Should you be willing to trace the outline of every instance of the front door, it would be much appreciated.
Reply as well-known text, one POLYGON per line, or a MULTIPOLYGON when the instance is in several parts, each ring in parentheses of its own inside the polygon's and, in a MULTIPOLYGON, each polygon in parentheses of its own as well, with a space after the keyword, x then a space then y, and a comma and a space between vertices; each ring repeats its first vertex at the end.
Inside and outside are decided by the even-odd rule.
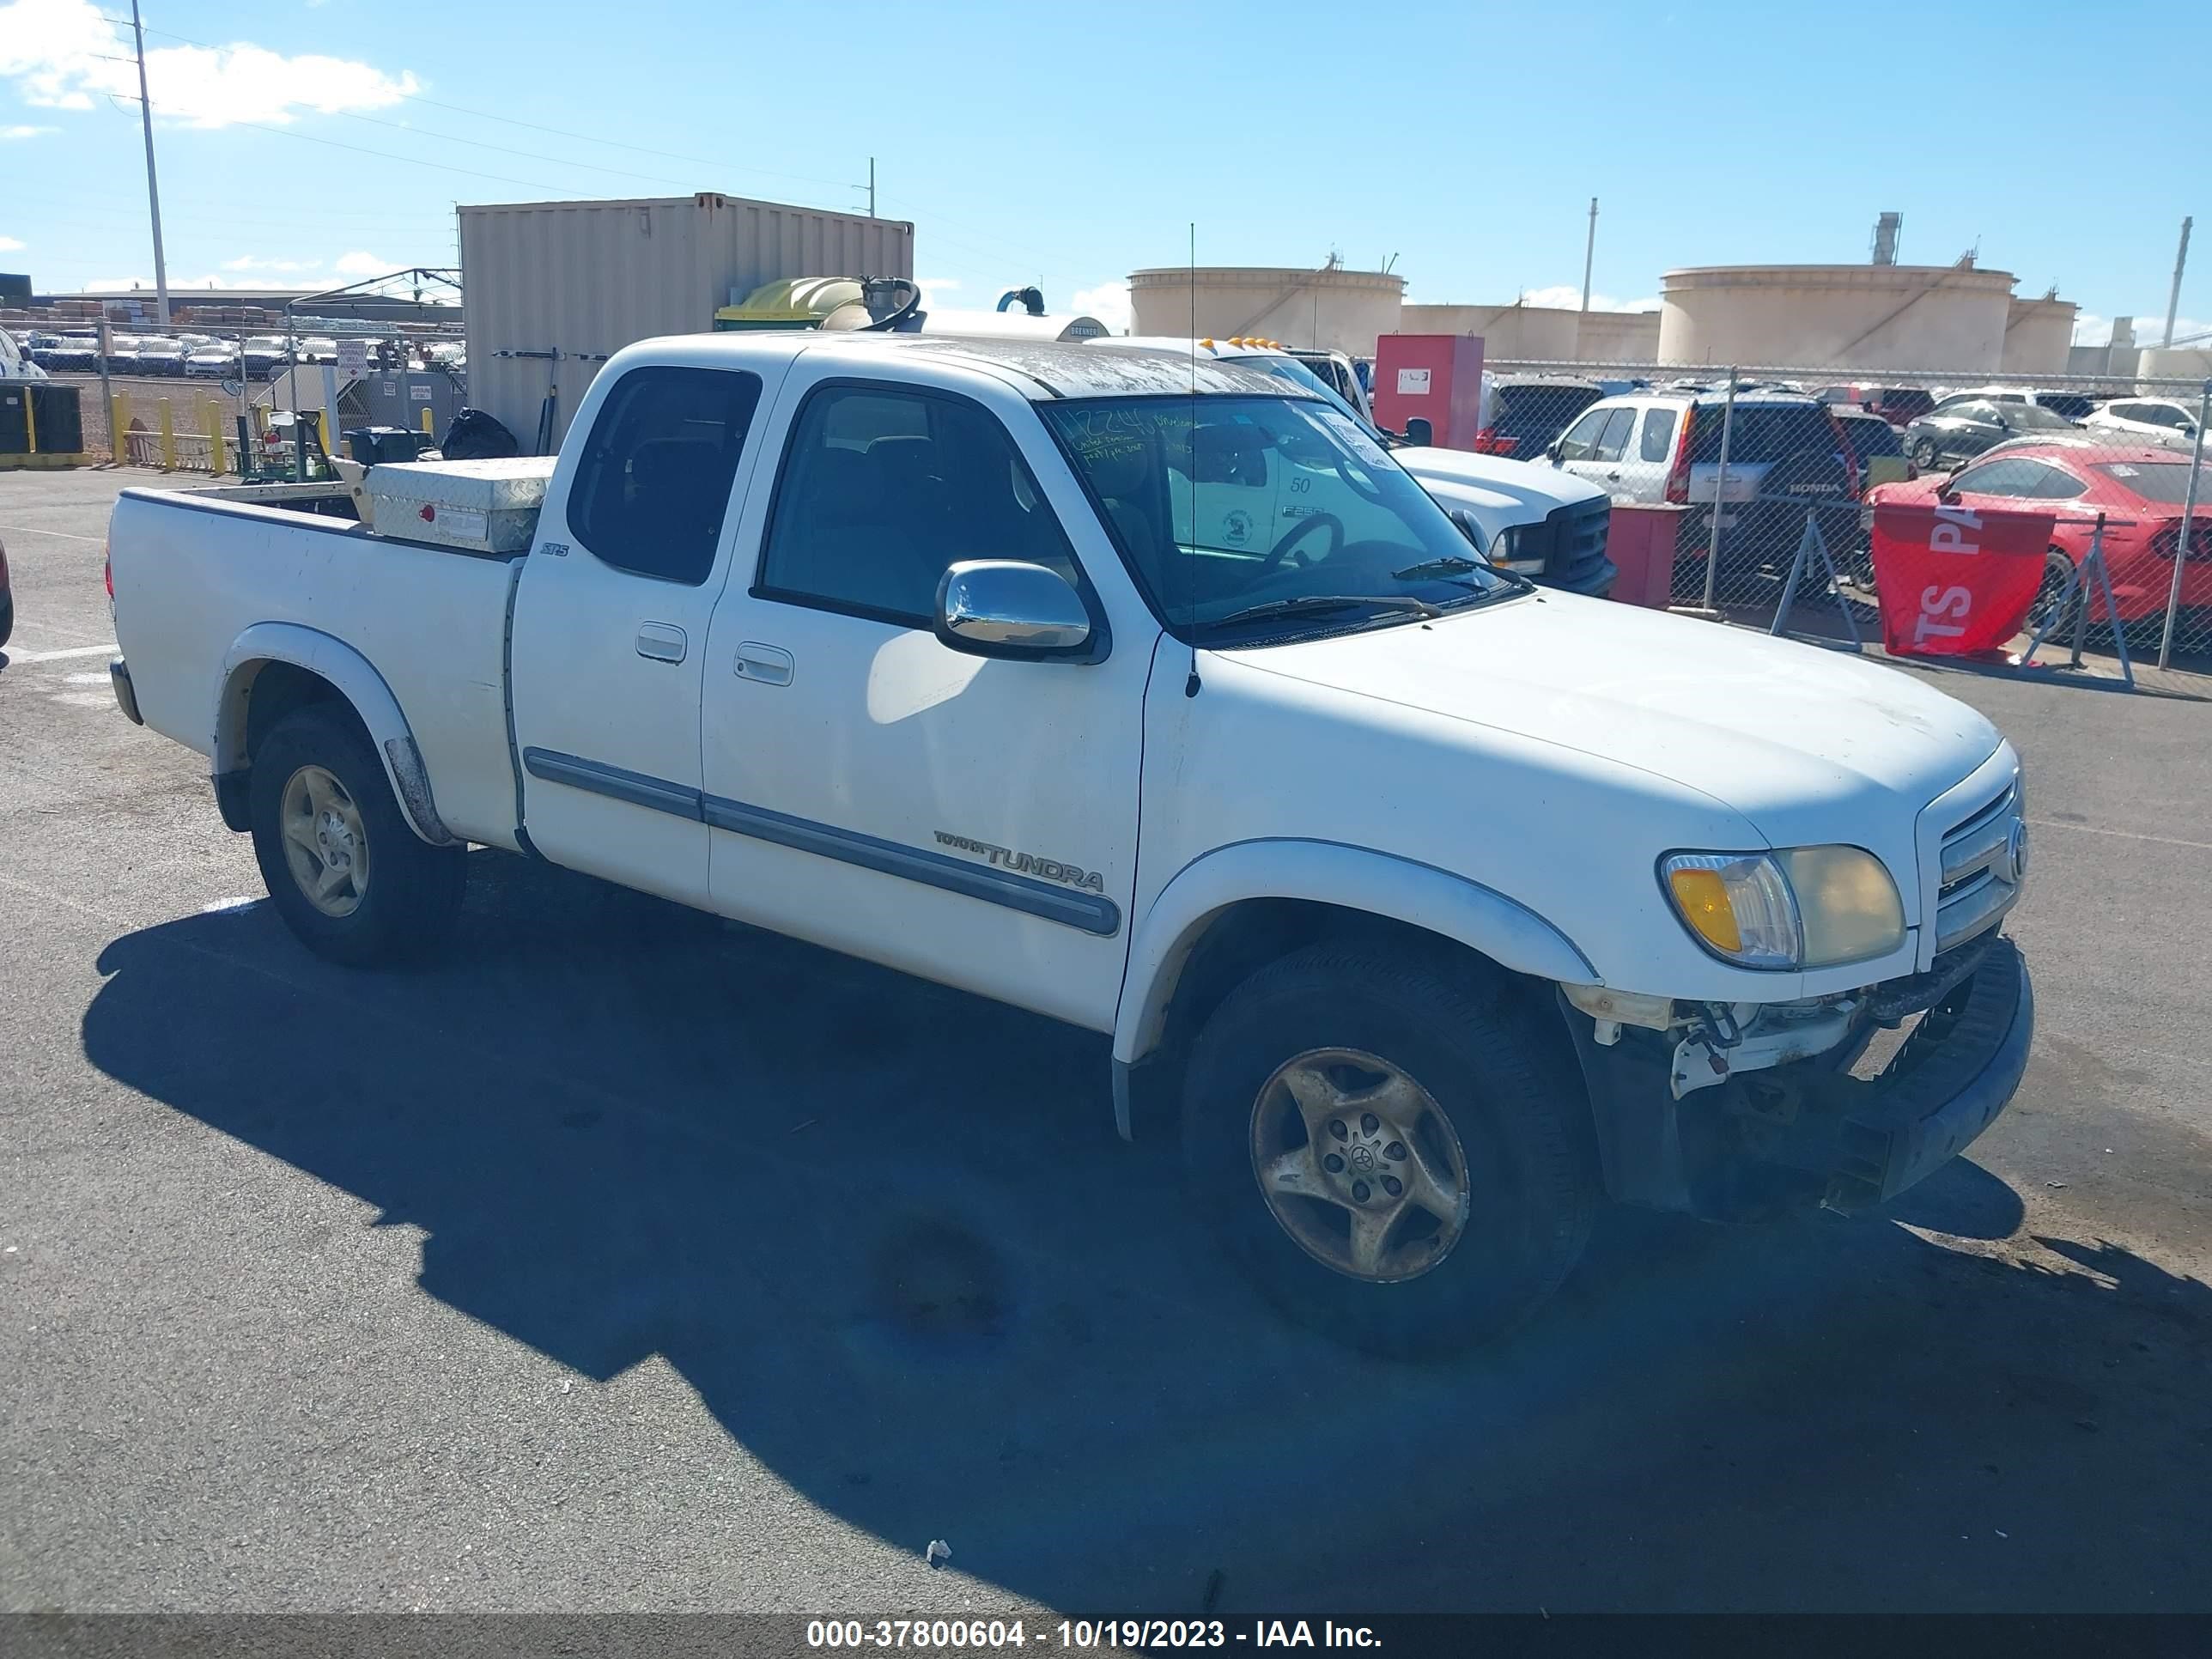
POLYGON ((979 374, 968 392, 856 380, 801 362, 787 383, 776 425, 788 431, 775 488, 752 491, 738 544, 763 549, 757 570, 732 581, 715 618, 705 660, 704 771, 714 903, 724 913, 1094 1028, 1110 1030, 1124 963, 1136 860, 1139 766, 1146 680, 1157 635, 1077 484, 1019 394, 979 374), (939 580, 948 564, 979 557, 1028 561, 1053 568, 1085 592, 1097 625, 1119 621, 1103 661, 989 660, 950 650, 930 630, 939 580))
POLYGON ((725 526, 752 462, 747 442, 763 386, 759 375, 744 371, 647 365, 629 368, 578 422, 580 453, 549 493, 535 546, 519 586, 513 623, 512 695, 524 790, 524 823, 535 848, 553 861, 690 904, 708 904, 707 832, 699 806, 701 691, 709 618, 726 573, 725 526))

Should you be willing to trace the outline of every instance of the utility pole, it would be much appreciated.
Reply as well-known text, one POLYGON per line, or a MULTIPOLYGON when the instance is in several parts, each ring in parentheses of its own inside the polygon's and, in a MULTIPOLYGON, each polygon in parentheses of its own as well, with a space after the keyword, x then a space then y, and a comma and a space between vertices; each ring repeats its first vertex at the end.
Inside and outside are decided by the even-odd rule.
POLYGON ((2161 349, 2172 347, 2178 308, 2193 219, 2186 216, 2183 221, 2161 349))
POLYGON ((1590 308, 1594 259, 1595 236, 1598 215, 1598 198, 1592 197, 1589 211, 1589 225, 1581 310, 1586 313, 1590 308))
POLYGON ((171 322, 158 195, 150 105, 148 91, 143 28, 138 0, 132 0, 132 20, 136 46, 148 179, 157 299, 157 322, 165 329, 171 322))
POLYGON ((869 160, 869 181, 868 185, 869 216, 872 220, 877 216, 876 204, 875 158, 872 155, 869 160))

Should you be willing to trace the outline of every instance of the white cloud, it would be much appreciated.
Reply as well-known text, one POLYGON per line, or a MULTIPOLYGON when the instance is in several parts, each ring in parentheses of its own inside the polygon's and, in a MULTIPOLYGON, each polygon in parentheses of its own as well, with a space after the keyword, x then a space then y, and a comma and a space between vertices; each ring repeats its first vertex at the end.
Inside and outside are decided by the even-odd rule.
POLYGON ((386 275, 404 268, 368 252, 356 250, 340 256, 331 267, 338 275, 358 279, 386 275))
MULTIPOLYGON (((1578 285, 1556 284, 1522 291, 1519 301, 1525 306, 1580 310, 1583 293, 1578 285)), ((1656 311, 1661 308, 1661 301, 1657 295, 1624 301, 1593 291, 1589 307, 1595 311, 1620 312, 1656 311)))
POLYGON ((58 132, 57 127, 17 124, 0 127, 0 142, 27 140, 58 132))
POLYGON ((317 260, 268 259, 250 254, 223 262, 222 270, 234 272, 263 271, 276 274, 294 274, 319 270, 323 262, 317 260))
POLYGON ((27 245, 20 240, 10 236, 0 235, 0 252, 14 252, 22 250, 27 245))
POLYGON ((1127 281, 1115 281, 1077 291, 1070 298, 1067 307, 1074 314, 1093 316, 1114 333, 1127 333, 1133 321, 1133 308, 1127 281))
MULTIPOLYGON (((330 112, 386 108, 417 90, 419 83, 410 71, 392 76, 363 62, 311 54, 291 58, 248 42, 221 46, 164 46, 150 48, 145 56, 149 92, 157 116, 198 128, 221 128, 239 121, 286 124, 300 111, 330 112)), ((23 101, 34 106, 73 110, 91 109, 95 96, 137 97, 137 69, 127 39, 92 0, 15 0, 0 7, 0 79, 12 82, 23 101)))

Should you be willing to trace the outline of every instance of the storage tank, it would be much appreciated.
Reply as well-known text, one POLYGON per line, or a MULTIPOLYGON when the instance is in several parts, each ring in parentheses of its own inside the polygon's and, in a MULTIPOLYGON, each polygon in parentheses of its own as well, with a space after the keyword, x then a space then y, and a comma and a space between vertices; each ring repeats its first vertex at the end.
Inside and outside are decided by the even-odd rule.
POLYGON ((2014 276, 2007 272, 1970 266, 1800 265, 1691 268, 1664 275, 1657 358, 1666 363, 1901 370, 1912 368, 1998 372, 2002 365, 2014 276))
POLYGON ((1398 331, 1405 279, 1392 273, 1354 270, 1332 265, 1321 268, 1180 267, 1136 270, 1128 276, 1135 335, 1212 337, 1255 336, 1282 340, 1285 344, 1339 349, 1356 356, 1372 356, 1379 336, 1398 331))
POLYGON ((1656 310, 1637 312, 1594 311, 1581 315, 1574 357, 1583 363, 1650 365, 1658 361, 1662 314, 1656 310))
POLYGON ((1428 335, 1474 335, 1483 337, 1485 361, 1566 361, 1575 357, 1579 315, 1575 310, 1514 304, 1501 305, 1456 304, 1407 304, 1401 307, 1399 321, 1390 331, 1428 335))
POLYGON ((463 205, 459 210, 467 333, 470 402, 508 426, 526 453, 533 449, 549 393, 553 393, 550 445, 556 445, 605 356, 641 338, 710 331, 718 308, 741 302, 762 285, 779 278, 832 276, 912 277, 913 224, 704 192, 688 198, 463 205))
POLYGON ((2033 300, 2014 299, 2010 301, 2000 367, 2004 373, 2040 375, 2066 373, 2078 307, 2073 303, 2048 296, 2033 300))

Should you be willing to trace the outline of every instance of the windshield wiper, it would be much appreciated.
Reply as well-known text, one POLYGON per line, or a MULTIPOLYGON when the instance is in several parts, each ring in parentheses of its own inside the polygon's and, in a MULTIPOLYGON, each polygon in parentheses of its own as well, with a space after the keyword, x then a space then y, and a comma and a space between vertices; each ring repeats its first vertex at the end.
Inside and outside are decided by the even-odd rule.
POLYGON ((1468 574, 1480 569, 1492 568, 1483 562, 1457 555, 1448 555, 1417 562, 1390 572, 1395 579, 1407 580, 1468 574))
MULTIPOLYGON (((1505 592, 1535 592, 1536 585, 1522 574, 1488 562, 1450 554, 1392 571, 1393 576, 1404 580, 1471 574, 1478 571, 1486 572, 1506 584, 1505 592)), ((1498 590, 1480 590, 1481 597, 1490 597, 1498 590)), ((1453 601, 1455 606, 1465 602, 1453 601)))
POLYGON ((1211 626, 1221 626, 1276 617, 1340 611, 1365 606, 1433 617, 1443 614, 1439 607, 1425 600, 1405 595, 1307 595, 1270 601, 1241 609, 1216 620, 1211 626))

